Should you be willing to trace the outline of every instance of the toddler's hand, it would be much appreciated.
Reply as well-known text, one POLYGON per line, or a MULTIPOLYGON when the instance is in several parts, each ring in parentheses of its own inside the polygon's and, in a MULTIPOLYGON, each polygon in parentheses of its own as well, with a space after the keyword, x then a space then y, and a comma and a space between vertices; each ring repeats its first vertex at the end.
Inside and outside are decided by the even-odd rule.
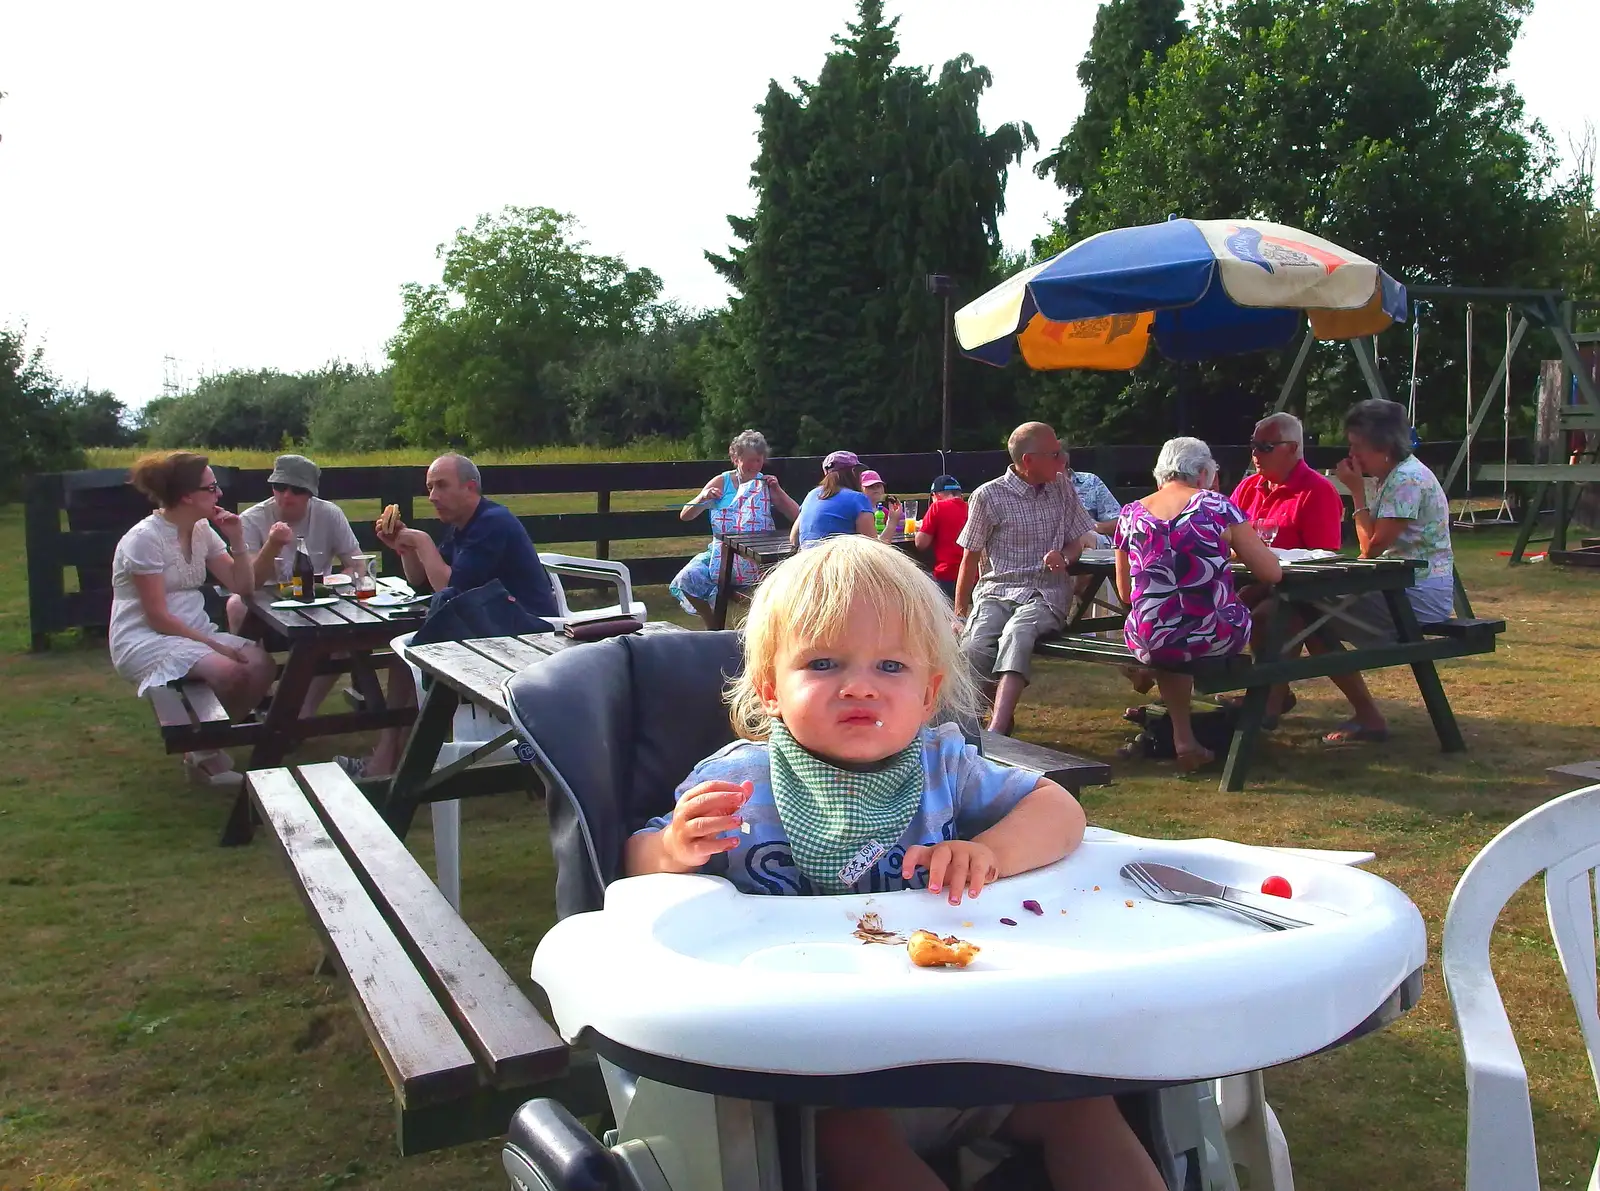
POLYGON ((739 784, 723 781, 707 781, 691 789, 677 802, 671 822, 662 830, 662 846, 667 858, 684 871, 698 870, 713 856, 736 848, 740 842, 737 835, 723 838, 722 832, 737 831, 742 821, 736 813, 753 794, 753 784, 748 781, 739 784))
POLYGON ((948 886, 948 899, 951 905, 960 905, 964 891, 975 897, 985 885, 995 880, 999 876, 996 856, 987 845, 974 841, 955 840, 943 842, 935 846, 917 845, 907 849, 902 868, 902 879, 910 880, 916 869, 924 867, 929 871, 929 892, 938 893, 948 886))

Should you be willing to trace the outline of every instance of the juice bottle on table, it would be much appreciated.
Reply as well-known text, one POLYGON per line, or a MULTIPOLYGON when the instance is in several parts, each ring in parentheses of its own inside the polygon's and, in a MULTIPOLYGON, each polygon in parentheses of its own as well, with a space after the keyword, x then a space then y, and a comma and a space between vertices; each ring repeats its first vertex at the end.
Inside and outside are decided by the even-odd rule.
POLYGON ((306 545, 305 539, 301 537, 296 539, 296 548, 293 571, 293 598, 308 602, 314 599, 316 594, 315 589, 316 579, 315 570, 306 545))

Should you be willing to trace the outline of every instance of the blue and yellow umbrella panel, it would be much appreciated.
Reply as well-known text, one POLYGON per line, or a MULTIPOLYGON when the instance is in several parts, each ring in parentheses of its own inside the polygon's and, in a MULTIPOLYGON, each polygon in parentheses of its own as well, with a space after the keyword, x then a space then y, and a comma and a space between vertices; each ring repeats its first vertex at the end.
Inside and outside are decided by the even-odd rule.
POLYGON ((1369 260, 1309 233, 1265 221, 1172 219, 1163 223, 1114 230, 1089 237, 1052 258, 1019 273, 955 313, 955 334, 964 355, 1003 366, 1017 349, 1033 369, 1131 369, 1144 360, 1152 342, 1168 358, 1185 361, 1282 348, 1293 342, 1305 317, 1320 339, 1346 339, 1376 334, 1406 317, 1405 289, 1369 260))

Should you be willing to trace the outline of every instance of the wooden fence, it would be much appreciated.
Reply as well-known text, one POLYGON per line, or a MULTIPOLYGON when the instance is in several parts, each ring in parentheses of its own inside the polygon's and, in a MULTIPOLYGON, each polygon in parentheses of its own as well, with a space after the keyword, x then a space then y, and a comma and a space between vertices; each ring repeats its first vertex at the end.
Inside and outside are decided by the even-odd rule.
MULTIPOLYGON (((36 475, 25 484, 25 524, 32 647, 45 649, 49 634, 72 629, 103 629, 110 621, 112 555, 122 534, 151 510, 147 501, 127 484, 123 468, 36 475), (76 590, 68 590, 66 569, 76 569, 76 590)), ((609 557, 614 542, 681 538, 705 532, 705 520, 684 524, 673 508, 612 510, 613 493, 661 492, 664 507, 670 494, 696 489, 728 466, 724 460, 680 462, 594 463, 482 467, 484 492, 494 498, 594 494, 593 512, 538 513, 520 518, 536 544, 591 543, 594 557, 609 557)), ((320 496, 333 501, 373 501, 376 508, 396 503, 405 522, 437 536, 443 528, 434 518, 414 518, 419 497, 425 497, 425 466, 326 468, 321 475, 320 496)), ((1007 458, 998 451, 865 455, 864 464, 882 473, 889 491, 908 495, 925 492, 932 478, 943 471, 955 475, 969 489, 1003 471, 1007 458)), ((1072 448, 1073 466, 1100 476, 1121 500, 1133 499, 1148 492, 1158 445, 1072 448)), ((224 488, 223 504, 236 511, 268 497, 267 469, 213 468, 224 488)), ((798 500, 820 475, 820 456, 770 459, 767 467, 798 500)), ((679 548, 667 553, 626 559, 636 585, 667 583, 690 555, 679 548)), ((1248 445, 1213 447, 1229 485, 1249 469, 1248 445)), ((1435 468, 1449 464, 1456 443, 1427 443, 1419 454, 1435 468)), ((1342 448, 1311 446, 1306 455, 1314 467, 1329 468, 1346 452, 1342 448)), ((356 535, 365 549, 380 550, 369 518, 353 518, 356 535)), ((398 560, 388 555, 385 569, 398 571, 398 560)))

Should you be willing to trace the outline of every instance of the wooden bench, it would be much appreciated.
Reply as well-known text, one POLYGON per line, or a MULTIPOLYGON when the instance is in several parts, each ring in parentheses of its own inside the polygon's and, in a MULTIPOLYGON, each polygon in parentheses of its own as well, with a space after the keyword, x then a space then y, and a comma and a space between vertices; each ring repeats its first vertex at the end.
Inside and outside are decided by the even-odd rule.
POLYGON ((279 847, 329 959, 346 978, 351 999, 394 1090, 399 1153, 412 1154, 503 1135, 517 1108, 530 1097, 551 1095, 580 1116, 606 1111, 607 1099, 593 1056, 569 1054, 569 1049, 464 922, 356 786, 335 764, 254 770, 246 776, 250 797, 279 847))
POLYGON ((1033 771, 1076 794, 1085 786, 1101 786, 1110 784, 1111 772, 1108 764, 1079 757, 985 730, 981 734, 981 750, 986 758, 1014 767, 1033 771))
POLYGON ((216 693, 203 681, 186 679, 179 683, 152 688, 147 695, 158 723, 165 748, 169 754, 225 748, 253 742, 256 733, 250 733, 251 724, 234 725, 216 693))

